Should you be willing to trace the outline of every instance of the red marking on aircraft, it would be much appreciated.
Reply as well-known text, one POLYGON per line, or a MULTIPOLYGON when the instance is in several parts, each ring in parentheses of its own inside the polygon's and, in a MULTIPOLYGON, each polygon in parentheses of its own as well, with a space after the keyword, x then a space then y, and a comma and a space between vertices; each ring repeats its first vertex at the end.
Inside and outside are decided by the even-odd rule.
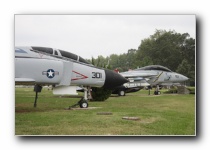
POLYGON ((83 79, 89 78, 88 77, 82 74, 75 71, 71 71, 81 76, 77 77, 79 78, 75 78, 71 79, 71 81, 83 79))

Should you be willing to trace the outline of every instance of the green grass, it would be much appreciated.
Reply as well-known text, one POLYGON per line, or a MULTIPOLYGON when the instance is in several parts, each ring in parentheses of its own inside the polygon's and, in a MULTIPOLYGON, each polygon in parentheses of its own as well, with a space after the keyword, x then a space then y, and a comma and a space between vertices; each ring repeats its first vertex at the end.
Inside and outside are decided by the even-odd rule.
POLYGON ((32 88, 16 88, 15 99, 15 134, 18 135, 192 135, 192 136, 196 135, 195 128, 195 95, 189 94, 190 95, 164 94, 156 96, 147 94, 148 91, 143 90, 135 93, 130 93, 126 96, 120 97, 113 95, 107 100, 103 102, 89 102, 89 107, 99 107, 95 109, 81 110, 64 110, 75 103, 81 99, 76 97, 68 98, 61 98, 53 95, 51 90, 43 89, 39 95, 37 108, 33 108, 34 96, 35 94, 32 88), (138 117, 141 119, 137 121, 121 119, 126 116, 133 117, 138 117), (112 115, 97 115, 98 112, 112 112, 112 115))

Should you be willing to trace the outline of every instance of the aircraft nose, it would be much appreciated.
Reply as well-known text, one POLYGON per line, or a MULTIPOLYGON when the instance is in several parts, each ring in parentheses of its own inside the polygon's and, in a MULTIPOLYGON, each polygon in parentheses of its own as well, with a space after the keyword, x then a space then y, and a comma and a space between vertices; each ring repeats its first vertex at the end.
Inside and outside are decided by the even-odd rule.
POLYGON ((189 80, 189 78, 183 75, 182 74, 183 81, 185 81, 189 80))
POLYGON ((189 78, 185 76, 184 75, 185 79, 185 80, 189 80, 189 78))
POLYGON ((124 77, 117 73, 113 71, 109 70, 105 70, 105 76, 106 74, 105 82, 103 86, 104 88, 111 89, 124 84, 124 83, 128 82, 128 80, 124 78, 124 77))

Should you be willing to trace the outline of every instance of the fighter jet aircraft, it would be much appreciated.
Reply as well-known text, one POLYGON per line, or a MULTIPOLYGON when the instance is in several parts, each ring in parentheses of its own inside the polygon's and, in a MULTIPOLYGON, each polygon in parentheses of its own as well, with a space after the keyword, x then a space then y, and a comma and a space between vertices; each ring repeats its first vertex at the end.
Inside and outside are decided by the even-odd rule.
POLYGON ((120 86, 113 91, 114 94, 118 94, 120 96, 124 96, 126 92, 134 92, 139 90, 146 86, 151 86, 149 87, 156 86, 156 89, 154 93, 155 95, 159 95, 160 94, 159 87, 161 85, 169 85, 176 84, 188 80, 188 78, 186 76, 173 72, 169 69, 165 67, 158 65, 150 65, 152 66, 148 66, 133 70, 125 72, 120 73, 121 75, 129 80, 129 82, 124 84, 121 86, 120 86))
POLYGON ((109 70, 95 67, 87 62, 81 57, 72 53, 58 49, 43 47, 36 47, 32 46, 30 47, 15 47, 15 85, 22 85, 24 84, 29 85, 35 85, 34 90, 36 94, 34 105, 36 108, 36 103, 38 96, 37 92, 41 92, 42 86, 47 85, 53 85, 54 94, 61 94, 70 93, 74 94, 77 86, 84 88, 84 96, 78 103, 81 108, 88 108, 88 95, 90 95, 90 87, 103 87, 107 89, 112 89, 129 81, 116 72, 109 70))

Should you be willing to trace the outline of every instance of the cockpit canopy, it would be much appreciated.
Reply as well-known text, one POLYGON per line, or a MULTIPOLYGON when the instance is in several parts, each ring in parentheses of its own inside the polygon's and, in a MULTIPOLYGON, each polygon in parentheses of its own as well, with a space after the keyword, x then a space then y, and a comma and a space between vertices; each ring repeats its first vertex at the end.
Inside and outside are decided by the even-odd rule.
POLYGON ((77 55, 70 52, 65 51, 58 49, 54 50, 53 48, 43 47, 36 47, 32 46, 32 49, 35 51, 42 52, 40 53, 45 53, 55 56, 55 57, 58 56, 64 57, 67 58, 80 62, 87 64, 91 64, 89 63, 83 58, 77 55), (58 53, 59 50, 60 54, 60 56, 58 53))
POLYGON ((160 71, 173 72, 171 70, 165 67, 158 65, 149 65, 151 66, 147 66, 137 69, 135 69, 136 71, 141 70, 156 70, 160 71))

